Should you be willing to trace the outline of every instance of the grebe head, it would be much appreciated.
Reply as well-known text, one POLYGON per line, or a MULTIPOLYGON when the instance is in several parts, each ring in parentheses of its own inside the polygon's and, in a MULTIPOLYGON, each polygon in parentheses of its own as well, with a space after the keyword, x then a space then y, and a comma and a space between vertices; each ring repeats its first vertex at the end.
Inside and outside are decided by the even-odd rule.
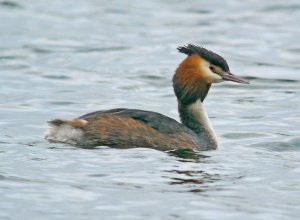
POLYGON ((238 83, 249 84, 246 81, 236 76, 231 73, 228 65, 225 59, 219 55, 211 51, 199 46, 188 44, 190 45, 178 47, 178 51, 189 56, 184 60, 182 62, 177 69, 173 79, 173 84, 175 93, 179 101, 184 104, 188 104, 194 102, 199 99, 202 101, 204 100, 207 94, 212 83, 216 83, 226 81, 232 81, 238 83))

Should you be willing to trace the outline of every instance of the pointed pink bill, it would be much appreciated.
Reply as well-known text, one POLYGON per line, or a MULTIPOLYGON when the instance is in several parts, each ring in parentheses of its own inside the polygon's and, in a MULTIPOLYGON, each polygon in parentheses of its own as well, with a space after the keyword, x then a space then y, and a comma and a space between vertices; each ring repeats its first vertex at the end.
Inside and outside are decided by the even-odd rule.
POLYGON ((234 75, 229 72, 224 72, 222 76, 222 78, 226 81, 230 81, 238 83, 247 84, 248 84, 250 83, 241 78, 234 75))

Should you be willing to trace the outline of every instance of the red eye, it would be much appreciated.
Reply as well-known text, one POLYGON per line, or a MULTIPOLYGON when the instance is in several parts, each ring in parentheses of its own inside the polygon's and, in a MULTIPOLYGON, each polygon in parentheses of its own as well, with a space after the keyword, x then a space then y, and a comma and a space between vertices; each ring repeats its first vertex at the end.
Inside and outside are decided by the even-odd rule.
POLYGON ((213 66, 209 66, 210 70, 214 72, 215 68, 213 66))

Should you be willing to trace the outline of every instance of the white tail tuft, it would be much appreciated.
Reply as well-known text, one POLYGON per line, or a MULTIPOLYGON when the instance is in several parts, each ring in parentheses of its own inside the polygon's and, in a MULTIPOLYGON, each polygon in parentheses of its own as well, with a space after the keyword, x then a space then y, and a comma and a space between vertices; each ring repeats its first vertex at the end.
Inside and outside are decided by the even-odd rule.
POLYGON ((49 141, 66 143, 74 145, 76 145, 80 143, 82 139, 83 135, 83 130, 79 128, 75 128, 67 124, 63 123, 62 123, 59 125, 52 124, 50 121, 49 126, 49 128, 45 136, 45 139, 49 140, 49 141))

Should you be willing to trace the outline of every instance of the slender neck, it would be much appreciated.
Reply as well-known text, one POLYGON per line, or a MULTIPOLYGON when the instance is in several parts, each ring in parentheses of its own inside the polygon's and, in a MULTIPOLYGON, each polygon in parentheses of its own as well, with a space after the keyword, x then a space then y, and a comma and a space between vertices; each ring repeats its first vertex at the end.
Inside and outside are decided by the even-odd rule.
POLYGON ((202 103, 200 99, 198 99, 198 100, 190 104, 184 104, 179 101, 178 106, 178 108, 182 124, 194 131, 195 135, 196 134, 199 141, 199 145, 203 148, 208 149, 206 150, 212 149, 216 149, 217 147, 217 139, 215 134, 210 123, 202 103))

